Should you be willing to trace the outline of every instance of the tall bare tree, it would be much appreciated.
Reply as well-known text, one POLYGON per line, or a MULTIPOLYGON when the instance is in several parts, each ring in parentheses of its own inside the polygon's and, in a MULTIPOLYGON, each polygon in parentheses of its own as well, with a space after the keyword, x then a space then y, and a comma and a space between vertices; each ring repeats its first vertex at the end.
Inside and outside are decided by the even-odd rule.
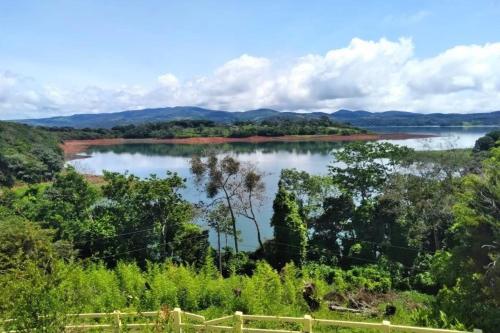
POLYGON ((193 156, 191 160, 191 171, 195 177, 195 181, 200 185, 204 187, 205 194, 213 201, 208 205, 213 205, 220 201, 224 202, 229 212, 233 229, 234 246, 236 254, 239 252, 236 222, 236 216, 239 215, 247 218, 254 222, 257 230, 257 235, 259 243, 262 247, 261 235, 255 211, 257 206, 262 204, 264 197, 264 191, 263 174, 254 166, 248 163, 243 163, 233 156, 227 155, 220 157, 213 151, 209 151, 204 157, 198 156, 193 156))
POLYGON ((215 204, 212 209, 208 210, 206 214, 206 218, 208 226, 212 228, 216 231, 217 235, 217 242, 218 264, 219 270, 222 275, 222 262, 221 239, 221 233, 228 234, 232 234, 233 230, 231 230, 231 219, 228 207, 221 201, 220 201, 215 204))
POLYGON ((255 165, 248 163, 243 165, 241 169, 242 185, 236 193, 236 207, 239 215, 248 219, 254 223, 256 229, 258 242, 261 249, 264 249, 262 239, 260 228, 256 214, 256 210, 261 207, 265 199, 265 186, 263 179, 264 174, 257 169, 255 165))

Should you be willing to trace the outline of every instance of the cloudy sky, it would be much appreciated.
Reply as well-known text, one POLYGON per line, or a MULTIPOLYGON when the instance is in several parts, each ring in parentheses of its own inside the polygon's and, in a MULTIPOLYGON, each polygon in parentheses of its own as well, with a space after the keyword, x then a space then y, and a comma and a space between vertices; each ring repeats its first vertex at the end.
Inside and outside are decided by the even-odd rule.
POLYGON ((32 118, 79 113, 113 112, 128 109, 182 105, 194 105, 217 109, 236 111, 265 107, 302 112, 318 110, 330 112, 342 108, 378 111, 395 109, 422 112, 475 112, 500 110, 500 1, 489 0, 463 1, 459 0, 287 1, 276 0, 228 1, 151 1, 6 0, 0 2, 0 119, 32 118))

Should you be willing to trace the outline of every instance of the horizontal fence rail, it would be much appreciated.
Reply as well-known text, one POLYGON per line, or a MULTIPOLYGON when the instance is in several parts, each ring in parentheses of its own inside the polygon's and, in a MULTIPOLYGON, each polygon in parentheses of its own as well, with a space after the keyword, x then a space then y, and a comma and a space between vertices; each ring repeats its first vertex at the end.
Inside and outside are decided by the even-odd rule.
MULTIPOLYGON (((238 311, 233 315, 207 320, 203 316, 183 311, 178 307, 171 311, 166 310, 160 311, 133 313, 125 313, 118 311, 110 313, 94 313, 72 314, 67 315, 68 322, 79 320, 94 320, 94 323, 73 323, 65 326, 65 332, 80 332, 93 331, 118 333, 122 332, 145 331, 181 333, 185 331, 210 333, 215 332, 250 333, 313 333, 313 329, 322 327, 368 329, 384 333, 396 332, 409 333, 471 333, 466 331, 399 325, 392 324, 388 321, 376 322, 362 322, 324 319, 316 319, 307 314, 303 317, 270 316, 266 315, 248 315, 238 311), (252 321, 282 324, 289 323, 299 325, 301 330, 272 329, 247 327, 243 325, 252 321), (105 319, 107 323, 97 323, 96 321, 105 319), (133 322, 138 320, 147 322, 133 322)), ((6 331, 2 326, 16 321, 9 319, 0 323, 0 333, 16 333, 17 331, 6 331)), ((472 333, 482 333, 481 329, 474 329, 472 333)))

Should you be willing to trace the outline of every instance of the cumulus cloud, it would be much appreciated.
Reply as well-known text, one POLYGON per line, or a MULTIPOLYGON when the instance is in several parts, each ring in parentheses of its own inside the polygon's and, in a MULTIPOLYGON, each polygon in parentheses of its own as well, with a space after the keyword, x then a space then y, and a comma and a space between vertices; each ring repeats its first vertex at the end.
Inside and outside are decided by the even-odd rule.
POLYGON ((391 41, 383 38, 377 41, 370 41, 354 38, 346 47, 332 50, 323 55, 313 54, 306 55, 286 64, 276 64, 270 59, 245 54, 222 65, 209 75, 181 81, 172 73, 160 74, 152 87, 122 86, 111 89, 93 86, 75 90, 43 85, 35 80, 7 71, 0 72, 0 118, 6 119, 80 113, 112 112, 128 109, 182 105, 192 105, 235 111, 264 107, 295 111, 333 111, 342 108, 376 111, 393 109, 421 112, 480 112, 500 109, 500 43, 456 46, 435 56, 422 59, 415 57, 413 40, 407 38, 391 41))

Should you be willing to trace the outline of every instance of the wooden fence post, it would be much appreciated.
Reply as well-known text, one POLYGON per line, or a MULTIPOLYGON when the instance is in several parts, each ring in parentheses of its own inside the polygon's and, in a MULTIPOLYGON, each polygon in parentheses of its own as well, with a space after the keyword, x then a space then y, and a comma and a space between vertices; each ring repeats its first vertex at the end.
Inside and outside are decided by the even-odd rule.
POLYGON ((234 315, 233 333, 242 333, 243 329, 243 313, 240 311, 236 311, 234 315))
POLYGON ((182 320, 182 312, 180 308, 174 308, 173 312, 172 310, 173 318, 173 327, 174 333, 182 333, 182 326, 181 328, 182 320))
POLYGON ((384 332, 386 333, 390 333, 391 329, 391 326, 390 321, 388 321, 384 320, 383 322, 382 320, 382 325, 384 325, 384 332))
POLYGON ((304 333, 312 333, 312 323, 313 325, 312 317, 309 315, 304 315, 303 330, 304 333))
POLYGON ((120 317, 120 312, 119 310, 115 310, 113 313, 114 321, 114 333, 120 333, 122 328, 122 323, 120 317))

